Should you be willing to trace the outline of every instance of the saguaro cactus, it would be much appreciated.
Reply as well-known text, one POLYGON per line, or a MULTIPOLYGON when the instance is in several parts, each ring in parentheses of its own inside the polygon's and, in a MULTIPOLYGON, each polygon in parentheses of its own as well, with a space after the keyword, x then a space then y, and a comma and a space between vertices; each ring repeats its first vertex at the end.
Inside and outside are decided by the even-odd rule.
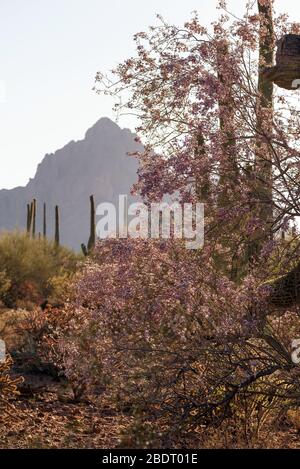
POLYGON ((60 243, 59 223, 59 207, 57 206, 55 206, 55 245, 58 247, 60 243))
POLYGON ((87 246, 83 243, 81 244, 81 248, 84 255, 85 256, 86 256, 91 253, 95 246, 96 240, 96 234, 95 213, 95 208, 94 197, 92 194, 90 197, 90 234, 87 246))
POLYGON ((37 206, 36 199, 33 199, 32 206, 32 238, 35 238, 36 230, 36 218, 37 206))
POLYGON ((46 203, 44 203, 43 208, 43 237, 46 238, 47 232, 46 214, 46 203))
POLYGON ((92 194, 90 197, 90 236, 88 242, 88 252, 90 252, 94 249, 96 240, 96 235, 95 216, 95 208, 94 197, 92 194))
POLYGON ((31 229, 32 212, 32 204, 27 204, 27 225, 26 223, 27 229, 27 234, 30 235, 31 229))
POLYGON ((88 256, 88 252, 85 244, 83 243, 81 243, 81 248, 84 256, 88 256))

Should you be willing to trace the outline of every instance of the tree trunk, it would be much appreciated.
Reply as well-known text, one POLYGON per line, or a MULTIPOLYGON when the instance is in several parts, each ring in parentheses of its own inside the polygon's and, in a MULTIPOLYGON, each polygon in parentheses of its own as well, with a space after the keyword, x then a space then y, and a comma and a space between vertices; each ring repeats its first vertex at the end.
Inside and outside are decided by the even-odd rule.
POLYGON ((260 219, 261 228, 253 236, 249 243, 249 249, 247 255, 249 261, 257 258, 259 254, 262 244, 271 237, 271 226, 273 217, 272 208, 272 155, 271 146, 268 141, 273 122, 273 83, 266 79, 263 72, 265 68, 273 65, 274 59, 275 33, 274 33, 272 0, 265 2, 258 0, 258 8, 260 16, 259 60, 258 80, 257 117, 257 126, 256 131, 257 135, 255 160, 254 169, 255 179, 251 215, 255 215, 260 219))

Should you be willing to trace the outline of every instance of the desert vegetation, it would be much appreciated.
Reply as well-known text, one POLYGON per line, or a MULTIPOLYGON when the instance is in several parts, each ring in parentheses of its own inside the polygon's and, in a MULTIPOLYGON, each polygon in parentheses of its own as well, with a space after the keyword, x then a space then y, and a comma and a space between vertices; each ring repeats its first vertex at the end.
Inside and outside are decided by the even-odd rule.
MULTIPOLYGON (((90 237, 87 245, 82 244, 83 258, 59 246, 59 236, 52 242, 32 236, 32 206, 28 207, 28 233, 6 233, 0 237, 0 293, 7 319, 12 313, 6 308, 24 308, 11 322, 4 320, 3 333, 15 364, 8 358, 0 370, 0 403, 8 411, 12 405, 20 420, 10 436, 4 426, 0 438, 1 446, 50 447, 212 448, 232 448, 299 447, 300 412, 299 365, 293 357, 293 342, 300 337, 299 308, 299 189, 300 171, 299 134, 299 106, 293 102, 294 90, 287 92, 274 85, 269 69, 275 65, 276 40, 289 41, 290 35, 300 40, 300 27, 284 15, 276 16, 272 0, 246 2, 244 18, 239 19, 228 12, 224 1, 220 2, 221 18, 208 29, 202 26, 196 13, 181 27, 170 25, 161 18, 160 25, 136 36, 137 54, 117 67, 112 77, 97 74, 97 91, 125 97, 115 106, 118 112, 129 111, 137 115, 140 122, 138 132, 145 146, 144 152, 133 155, 140 160, 138 182, 134 188, 146 202, 159 201, 167 193, 181 204, 203 202, 205 206, 205 243, 203 249, 189 250, 181 239, 168 239, 95 239, 95 206, 91 196, 90 237), (21 435, 29 419, 39 428, 31 440, 21 435), (56 441, 45 416, 49 411, 61 432, 56 441), (5 330, 16 335, 15 341, 5 336, 5 330), (111 440, 102 431, 111 428, 111 440), (32 411, 34 401, 40 412, 32 411), (42 311, 39 305, 47 299, 42 311), (59 413, 63 406, 64 418, 59 413)), ((300 72, 295 64, 292 75, 300 72)))
POLYGON ((0 237, 0 262, 1 266, 0 277, 0 299, 5 306, 10 307, 22 306, 29 307, 41 303, 47 299, 50 301, 57 302, 61 301, 64 290, 71 276, 75 271, 78 258, 73 252, 63 247, 58 247, 53 243, 43 239, 42 240, 29 238, 26 234, 19 232, 13 233, 3 233, 0 237))

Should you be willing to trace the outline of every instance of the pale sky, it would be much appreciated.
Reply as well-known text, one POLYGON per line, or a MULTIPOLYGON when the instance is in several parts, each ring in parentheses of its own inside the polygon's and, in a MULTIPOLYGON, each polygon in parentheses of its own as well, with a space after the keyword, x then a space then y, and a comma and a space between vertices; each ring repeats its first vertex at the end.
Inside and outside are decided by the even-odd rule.
MULTIPOLYGON (((53 152, 72 140, 82 139, 85 131, 104 115, 115 119, 111 110, 113 102, 110 98, 96 95, 92 90, 95 75, 98 70, 106 72, 134 53, 134 44, 132 37, 136 32, 145 30, 149 25, 156 23, 155 13, 161 13, 167 21, 180 25, 189 18, 191 11, 198 10, 201 23, 208 24, 218 15, 215 0, 25 0, 0 0, 0 102, 5 92, 5 101, 0 103, 0 189, 24 185, 34 176, 37 165, 47 153, 53 152)), ((293 21, 300 21, 300 0, 275 0, 277 11, 289 13, 293 21)), ((231 10, 239 15, 244 4, 243 0, 228 1, 231 10)), ((124 118, 118 123, 123 127, 129 127, 131 123, 124 118)))

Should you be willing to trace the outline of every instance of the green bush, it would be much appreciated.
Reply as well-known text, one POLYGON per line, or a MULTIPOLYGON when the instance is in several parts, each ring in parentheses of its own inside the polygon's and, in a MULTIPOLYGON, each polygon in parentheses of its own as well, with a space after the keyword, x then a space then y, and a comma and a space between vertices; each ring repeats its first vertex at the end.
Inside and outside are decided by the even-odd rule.
POLYGON ((58 247, 52 242, 42 239, 32 239, 26 234, 19 232, 3 233, 0 236, 0 300, 8 307, 13 307, 29 303, 34 304, 45 300, 60 301, 63 294, 66 290, 65 287, 75 271, 78 257, 74 252, 64 247, 58 247))

